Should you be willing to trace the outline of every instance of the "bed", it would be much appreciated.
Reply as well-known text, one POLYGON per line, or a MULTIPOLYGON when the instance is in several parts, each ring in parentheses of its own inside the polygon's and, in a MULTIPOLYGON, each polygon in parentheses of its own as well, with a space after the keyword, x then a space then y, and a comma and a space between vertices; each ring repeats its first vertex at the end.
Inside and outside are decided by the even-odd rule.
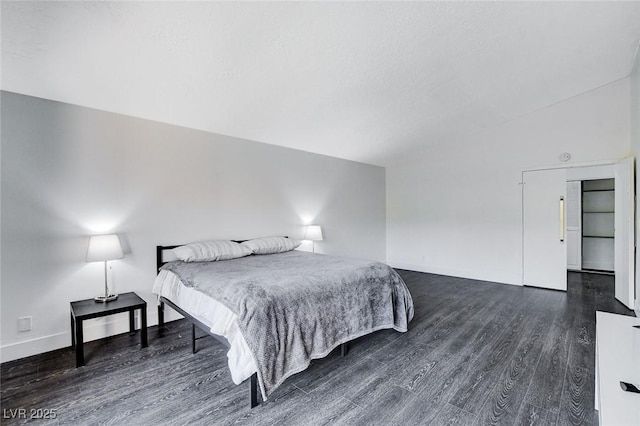
POLYGON ((341 345, 343 354, 349 341, 382 329, 392 329, 405 333, 413 316, 413 301, 405 284, 393 269, 383 263, 310 253, 291 249, 293 240, 273 238, 224 243, 244 246, 241 256, 204 261, 191 259, 173 260, 174 252, 188 246, 157 246, 158 274, 152 291, 159 297, 158 313, 160 330, 163 326, 165 304, 192 321, 193 350, 195 351, 195 326, 217 339, 229 348, 227 355, 232 380, 237 384, 251 379, 251 408, 258 404, 258 388, 264 400, 289 377, 307 368, 312 359, 322 358, 341 345), (275 249, 261 250, 260 246, 264 241, 277 242, 275 249), (252 243, 258 241, 258 249, 252 243))

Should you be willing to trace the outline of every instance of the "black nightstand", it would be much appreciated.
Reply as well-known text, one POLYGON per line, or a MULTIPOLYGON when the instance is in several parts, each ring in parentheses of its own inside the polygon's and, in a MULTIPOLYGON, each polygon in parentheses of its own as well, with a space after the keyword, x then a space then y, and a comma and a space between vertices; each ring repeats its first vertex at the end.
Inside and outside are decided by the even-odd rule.
POLYGON ((100 303, 92 299, 71 302, 70 306, 72 347, 76 346, 76 367, 85 365, 84 360, 83 335, 83 321, 89 319, 125 312, 129 311, 129 322, 130 332, 135 331, 134 314, 134 310, 141 309, 141 327, 140 331, 141 341, 141 348, 147 347, 147 327, 146 302, 132 291, 128 293, 120 294, 116 300, 105 303, 100 303))

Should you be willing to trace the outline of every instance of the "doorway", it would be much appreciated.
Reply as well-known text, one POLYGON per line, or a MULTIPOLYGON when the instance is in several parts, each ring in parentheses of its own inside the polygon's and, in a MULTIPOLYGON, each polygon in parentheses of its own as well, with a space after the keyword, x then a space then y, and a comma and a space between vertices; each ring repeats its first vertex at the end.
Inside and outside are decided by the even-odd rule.
POLYGON ((567 291, 567 266, 572 263, 576 268, 609 271, 614 270, 615 298, 631 309, 634 305, 635 259, 634 217, 635 213, 634 160, 631 156, 615 163, 595 166, 546 168, 523 171, 522 176, 523 200, 523 285, 567 291), (579 181, 581 202, 579 210, 566 204, 569 193, 567 182, 579 181), (611 221, 593 220, 596 215, 614 216, 613 238, 611 238, 611 221), (608 200, 605 208, 598 203, 602 198, 608 200), (580 222, 579 229, 574 225, 578 217, 580 222), (613 198, 613 213, 611 209, 610 197, 613 198), (606 187, 613 180, 613 189, 606 187), (613 258, 609 248, 613 245, 613 258), (600 181, 585 184, 584 181, 600 181), (606 242, 597 243, 595 238, 606 242), (568 244, 572 244, 572 249, 568 249, 568 244), (575 255, 579 249, 580 257, 575 255), (591 215, 585 217, 585 211, 591 215))

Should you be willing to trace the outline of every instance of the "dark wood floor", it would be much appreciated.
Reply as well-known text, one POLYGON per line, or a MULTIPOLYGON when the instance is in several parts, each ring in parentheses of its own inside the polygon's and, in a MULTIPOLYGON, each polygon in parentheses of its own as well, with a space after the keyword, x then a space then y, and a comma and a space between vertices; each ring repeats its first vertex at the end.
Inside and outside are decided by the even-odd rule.
POLYGON ((311 368, 287 380, 266 403, 249 410, 248 384, 234 385, 227 370, 225 349, 211 338, 199 340, 199 353, 190 354, 190 326, 183 320, 168 324, 161 339, 155 326, 149 329, 149 347, 140 351, 137 336, 125 334, 85 344, 87 366, 76 369, 71 347, 1 365, 2 424, 19 424, 27 421, 7 418, 14 409, 56 409, 57 418, 49 423, 72 424, 283 424, 298 425, 343 424, 382 425, 455 424, 598 424, 594 410, 595 310, 633 315, 614 299, 612 276, 570 273, 567 293, 512 286, 399 270, 413 295, 416 313, 409 332, 382 331, 353 342, 349 354, 342 359, 337 352, 313 363, 311 368))

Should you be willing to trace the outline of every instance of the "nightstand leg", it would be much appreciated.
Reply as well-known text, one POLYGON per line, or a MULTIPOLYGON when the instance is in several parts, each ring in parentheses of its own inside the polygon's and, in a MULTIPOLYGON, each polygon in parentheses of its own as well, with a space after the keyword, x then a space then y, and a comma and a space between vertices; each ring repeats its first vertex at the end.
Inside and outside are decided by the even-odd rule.
POLYGON ((84 365, 83 335, 83 321, 76 319, 75 322, 75 329, 76 351, 76 368, 84 365))
POLYGON ((131 309, 129 312, 129 323, 130 333, 133 333, 135 330, 135 322, 134 309, 131 309))
POLYGON ((143 348, 148 346, 147 333, 147 317, 146 306, 144 306, 141 310, 141 347, 143 348))

